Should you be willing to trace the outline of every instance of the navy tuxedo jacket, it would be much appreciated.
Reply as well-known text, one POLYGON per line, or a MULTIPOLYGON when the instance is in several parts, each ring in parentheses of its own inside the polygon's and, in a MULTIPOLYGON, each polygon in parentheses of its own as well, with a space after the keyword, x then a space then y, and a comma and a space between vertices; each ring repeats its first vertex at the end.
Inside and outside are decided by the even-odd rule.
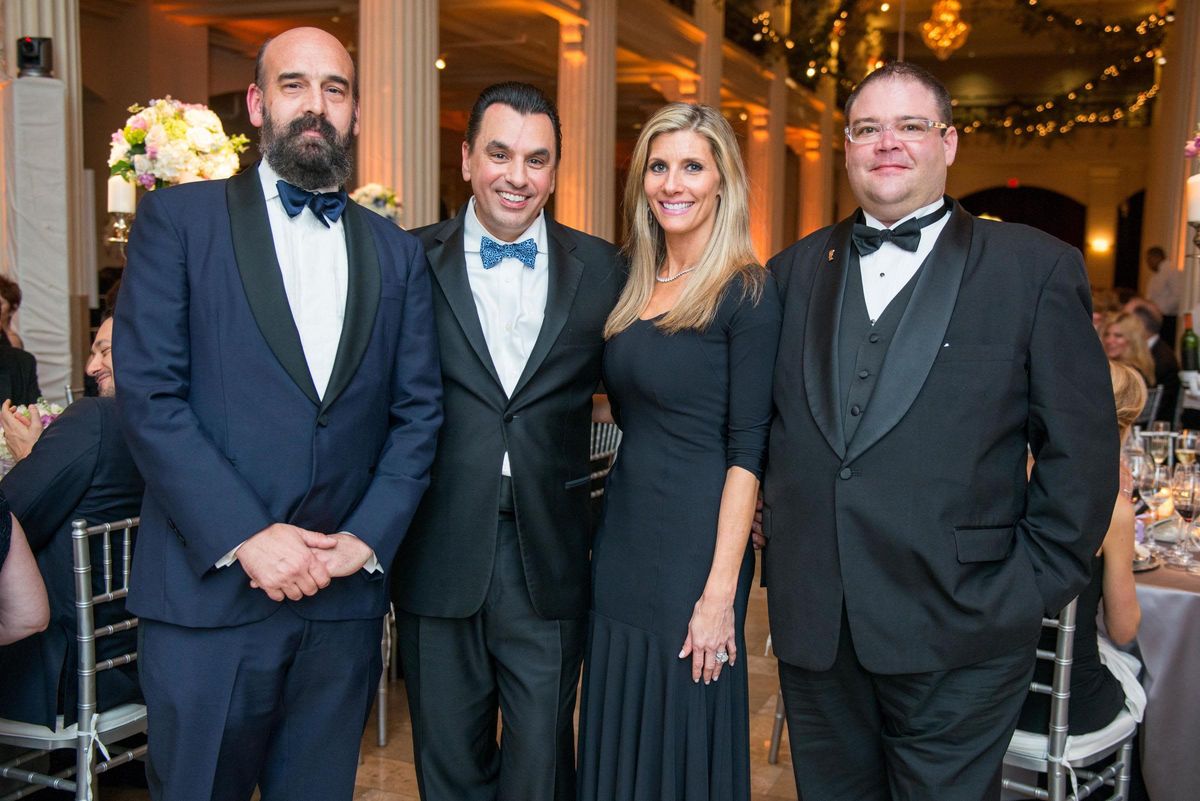
POLYGON ((1091 559, 1104 537, 1118 489, 1118 435, 1108 367, 1090 318, 1090 290, 1078 250, 1033 228, 976 219, 958 205, 922 268, 858 428, 846 443, 839 390, 838 333, 848 272, 856 267, 850 256, 853 217, 808 236, 770 260, 786 306, 773 386, 775 409, 764 488, 764 530, 770 535, 764 562, 774 648, 780 660, 812 670, 827 670, 836 656, 843 605, 858 659, 869 671, 891 674, 946 670, 979 662, 1030 644, 1038 637, 1042 614, 1055 614, 1088 583, 1091 559), (1037 459, 1031 480, 1025 477, 1029 451, 1037 459))
MULTIPOLYGON (((252 589, 241 566, 213 568, 223 555, 271 523, 284 522, 325 533, 349 531, 373 548, 382 566, 389 566, 426 487, 441 417, 441 387, 429 281, 420 242, 390 222, 351 202, 343 215, 349 266, 345 319, 333 371, 324 398, 317 397, 285 293, 257 170, 249 169, 229 180, 188 184, 151 193, 140 203, 115 323, 113 350, 120 412, 131 450, 147 485, 128 607, 140 616, 195 628, 234 625, 264 619, 279 607, 260 590, 252 589)), ((386 582, 361 570, 292 605, 304 618, 328 620, 380 617, 387 610, 386 582)))
MULTIPOLYGON (((51 609, 51 622, 46 631, 0 649, 0 716, 53 727, 55 715, 62 711, 68 723, 75 722, 77 698, 76 614, 71 521, 81 518, 94 525, 138 515, 144 488, 120 428, 114 399, 88 397, 77 400, 42 434, 27 457, 18 462, 0 483, 0 488, 25 531, 45 581, 51 609)), ((98 711, 140 698, 136 664, 96 672, 98 711)), ((96 639, 96 657, 101 661, 135 649, 135 632, 124 632, 96 639)), ((110 625, 127 617, 123 601, 99 605, 94 611, 96 625, 110 625)), ((105 592, 100 564, 103 557, 101 540, 92 541, 93 589, 96 594, 105 592)), ((119 574, 121 557, 117 551, 114 570, 119 574)))

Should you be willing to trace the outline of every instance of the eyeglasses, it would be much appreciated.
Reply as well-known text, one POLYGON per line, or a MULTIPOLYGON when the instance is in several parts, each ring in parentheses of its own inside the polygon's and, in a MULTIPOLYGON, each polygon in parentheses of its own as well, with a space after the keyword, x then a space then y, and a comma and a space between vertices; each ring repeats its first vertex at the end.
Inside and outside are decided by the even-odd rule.
POLYGON ((921 118, 904 118, 893 124, 887 124, 876 122, 858 122, 845 128, 845 135, 852 144, 868 144, 878 142, 886 130, 891 130, 897 140, 909 142, 921 141, 933 128, 943 132, 951 126, 947 123, 921 118))

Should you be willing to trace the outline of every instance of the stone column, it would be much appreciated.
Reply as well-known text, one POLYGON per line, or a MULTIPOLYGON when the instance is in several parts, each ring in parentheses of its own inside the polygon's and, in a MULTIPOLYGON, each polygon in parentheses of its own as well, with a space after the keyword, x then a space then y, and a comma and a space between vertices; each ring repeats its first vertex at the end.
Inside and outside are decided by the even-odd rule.
POLYGON ((830 189, 827 185, 825 165, 822 156, 823 144, 818 136, 804 138, 802 149, 797 150, 800 160, 800 203, 799 236, 803 237, 829 223, 828 212, 830 205, 830 189))
POLYGON ((438 0, 361 0, 359 7, 359 34, 360 132, 357 175, 359 184, 373 182, 392 187, 402 205, 401 224, 408 229, 438 221, 439 121, 438 72, 434 64, 438 56, 438 0))
POLYGON ((750 105, 749 135, 746 148, 748 177, 750 182, 751 235, 757 255, 764 262, 782 248, 784 201, 784 179, 786 172, 786 134, 787 92, 785 66, 781 63, 775 63, 772 73, 768 73, 768 108, 750 105))
POLYGON ((1118 208, 1121 201, 1120 184, 1120 167, 1110 166, 1091 166, 1088 170, 1088 186, 1085 228, 1085 260, 1090 282, 1096 286, 1112 286, 1115 268, 1115 244, 1118 219, 1118 208))
MULTIPOLYGON (((819 128, 819 162, 818 166, 821 190, 819 195, 820 211, 818 227, 833 223, 840 211, 836 206, 837 186, 835 180, 835 171, 840 168, 836 161, 835 141, 843 136, 843 132, 835 130, 835 114, 837 109, 835 80, 831 77, 825 77, 819 81, 817 89, 818 99, 822 106, 819 128)), ((850 210, 846 209, 844 213, 848 214, 850 210)))
MULTIPOLYGON (((1187 161, 1182 154, 1182 145, 1194 133, 1200 114, 1200 3, 1177 3, 1175 21, 1168 35, 1164 49, 1167 62, 1162 71, 1160 89, 1155 103, 1143 216, 1142 247, 1161 245, 1167 253, 1166 269, 1170 267, 1185 270, 1184 293, 1181 314, 1200 303, 1200 266, 1192 241, 1193 229, 1186 225, 1185 179, 1200 168, 1200 158, 1187 161)), ((1150 279, 1143 262, 1142 285, 1150 279)))
POLYGON ((696 0, 694 14, 696 23, 705 36, 699 47, 697 68, 700 78, 699 101, 720 109, 722 76, 725 12, 725 0, 696 0))
MULTIPOLYGON (((84 258, 83 249, 95 245, 87 239, 87 232, 83 167, 82 83, 80 70, 79 3, 75 0, 0 0, 3 11, 3 25, 0 34, 0 81, 4 72, 16 77, 16 57, 12 50, 16 38, 22 36, 47 37, 51 39, 54 76, 63 82, 65 93, 66 185, 67 240, 69 319, 60 322, 68 327, 68 340, 71 352, 68 379, 82 374, 82 367, 89 342, 87 309, 90 293, 94 290, 95 276, 86 273, 90 260, 84 258)), ((0 178, 6 180, 12 164, 0 165, 0 178)), ((61 388, 46 386, 47 395, 57 397, 61 388)))
POLYGON ((560 23, 558 90, 557 102, 563 133, 563 148, 556 181, 555 217, 559 222, 609 240, 615 238, 616 58, 617 0, 589 0, 584 5, 584 18, 560 23))

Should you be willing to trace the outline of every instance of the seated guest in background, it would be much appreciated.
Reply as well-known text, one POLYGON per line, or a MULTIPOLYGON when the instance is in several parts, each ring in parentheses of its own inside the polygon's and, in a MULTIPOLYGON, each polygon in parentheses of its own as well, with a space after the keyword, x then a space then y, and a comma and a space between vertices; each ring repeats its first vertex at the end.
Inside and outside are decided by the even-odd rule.
POLYGON ((32 354, 11 345, 6 337, 0 335, 0 400, 7 400, 17 405, 34 403, 41 394, 38 384, 36 359, 32 354))
POLYGON ((6 337, 8 341, 13 347, 23 349, 23 341, 13 328, 13 318, 21 303, 22 295, 18 283, 5 276, 0 275, 0 336, 6 337))
POLYGON ((1122 307, 1114 290, 1107 288, 1102 289, 1092 288, 1092 317, 1093 325, 1098 335, 1102 336, 1104 325, 1112 316, 1121 311, 1122 307))
MULTIPOLYGON (((20 525, 11 515, 4 495, 0 492, 0 646, 4 646, 30 636, 45 629, 49 620, 49 611, 45 589, 35 560, 20 525)), ((8 672, 0 672, 5 678, 5 685, 9 683, 8 672)))
POLYGON ((1163 317, 1153 303, 1140 298, 1135 298, 1126 304, 1126 308, 1140 321, 1144 329, 1145 341, 1152 359, 1154 374, 1154 384, 1163 387, 1163 393, 1154 420, 1172 421, 1174 417, 1176 402, 1180 389, 1180 380, 1178 374, 1180 367, 1173 346, 1162 334, 1163 317))
MULTIPOLYGON (((1135 511, 1127 491, 1120 492, 1115 500, 1113 514, 1101 548, 1093 557, 1091 580, 1078 597, 1073 660, 1070 677, 1069 732, 1073 736, 1097 731, 1110 724, 1124 707, 1139 721, 1147 700, 1137 677, 1141 667, 1132 655, 1117 652, 1097 631, 1096 618, 1102 602, 1103 618, 1109 641, 1121 646, 1132 642, 1137 633, 1141 615, 1133 573, 1135 511)), ((1121 441, 1125 440, 1142 410, 1148 394, 1140 377, 1132 367, 1112 360, 1109 364, 1121 441)), ((1040 733, 1048 731, 1050 696, 1030 692, 1021 711, 1018 729, 1040 733)), ((1050 684, 1054 665, 1040 659, 1035 670, 1035 681, 1050 684)), ((1039 648, 1055 650, 1056 629, 1044 628, 1039 648)), ((1131 485, 1127 475, 1123 475, 1122 488, 1131 485)), ((1122 464, 1122 474, 1129 470, 1122 464)))
POLYGON ((1101 331, 1101 337, 1105 353, 1108 358, 1133 367, 1144 379, 1148 386, 1156 386, 1154 363, 1146 342, 1144 326, 1139 318, 1128 312, 1119 312, 1106 321, 1101 331))
MULTIPOLYGON (((0 482, 0 488, 26 532, 47 587, 52 615, 51 627, 44 633, 0 650, 0 716, 53 727, 56 714, 64 713, 70 723, 76 704, 75 650, 76 634, 71 522, 82 517, 91 525, 138 515, 144 486, 122 434, 117 414, 111 351, 112 317, 100 325, 86 369, 99 385, 101 396, 78 399, 39 437, 28 454, 0 482)), ((97 691, 100 711, 140 697, 135 664, 97 673, 97 691)), ((134 650, 135 632, 125 632, 96 640, 97 658, 101 660, 134 650)), ((122 601, 98 608, 96 625, 112 624, 126 617, 122 601)), ((5 427, 24 424, 5 413, 5 427)), ((99 560, 101 543, 96 541, 93 560, 99 560)), ((102 576, 95 575, 96 591, 101 592, 102 576)))

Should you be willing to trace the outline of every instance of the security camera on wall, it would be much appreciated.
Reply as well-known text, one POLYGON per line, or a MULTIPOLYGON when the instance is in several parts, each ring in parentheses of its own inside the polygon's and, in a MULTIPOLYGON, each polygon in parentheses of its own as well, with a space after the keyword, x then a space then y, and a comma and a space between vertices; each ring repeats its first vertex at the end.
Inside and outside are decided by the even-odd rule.
POLYGON ((52 50, 52 42, 50 38, 25 36, 17 39, 16 44, 16 62, 19 78, 30 77, 53 77, 52 50))

